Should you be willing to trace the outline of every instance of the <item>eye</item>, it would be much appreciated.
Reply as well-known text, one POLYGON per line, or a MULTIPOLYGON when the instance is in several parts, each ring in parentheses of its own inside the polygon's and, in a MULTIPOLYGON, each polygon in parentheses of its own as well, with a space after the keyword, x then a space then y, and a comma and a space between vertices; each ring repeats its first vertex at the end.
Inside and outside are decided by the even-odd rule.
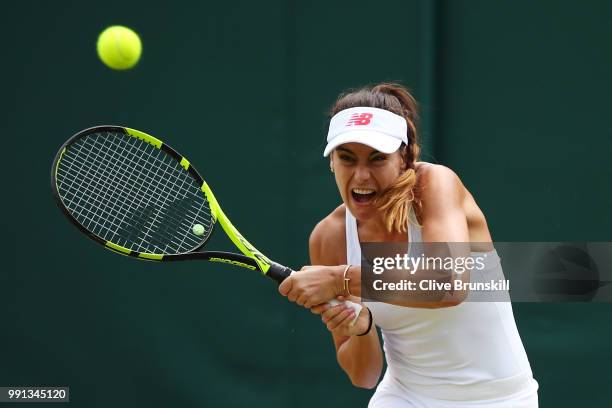
POLYGON ((354 158, 352 156, 345 154, 340 154, 339 157, 341 161, 350 162, 354 161, 354 158))
POLYGON ((375 162, 379 162, 387 160, 387 156, 380 155, 372 158, 371 160, 375 162))

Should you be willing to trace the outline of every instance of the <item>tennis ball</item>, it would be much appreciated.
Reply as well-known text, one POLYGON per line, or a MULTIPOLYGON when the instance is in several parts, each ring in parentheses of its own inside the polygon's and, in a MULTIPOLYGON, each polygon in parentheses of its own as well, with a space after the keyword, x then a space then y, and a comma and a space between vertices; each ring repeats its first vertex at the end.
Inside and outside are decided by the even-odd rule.
POLYGON ((116 70, 123 70, 131 68, 137 63, 141 55, 142 50, 142 46, 140 38, 135 32, 128 28, 123 26, 112 26, 105 29, 99 36, 97 42, 97 52, 101 60, 109 67, 116 70))
POLYGON ((194 224, 192 228, 192 231, 195 235, 200 236, 204 235, 205 229, 203 225, 199 224, 194 224))

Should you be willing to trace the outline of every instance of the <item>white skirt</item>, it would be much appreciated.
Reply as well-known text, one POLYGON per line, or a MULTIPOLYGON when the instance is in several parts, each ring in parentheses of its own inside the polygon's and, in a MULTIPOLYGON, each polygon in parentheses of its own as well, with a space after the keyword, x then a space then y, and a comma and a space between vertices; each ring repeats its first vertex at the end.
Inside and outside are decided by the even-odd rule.
POLYGON ((417 393, 413 390, 408 389, 400 384, 387 372, 369 403, 367 408, 465 408, 469 407, 478 408, 538 408, 537 382, 532 379, 528 387, 517 393, 499 398, 489 399, 479 399, 475 395, 473 400, 459 400, 437 399, 417 393))

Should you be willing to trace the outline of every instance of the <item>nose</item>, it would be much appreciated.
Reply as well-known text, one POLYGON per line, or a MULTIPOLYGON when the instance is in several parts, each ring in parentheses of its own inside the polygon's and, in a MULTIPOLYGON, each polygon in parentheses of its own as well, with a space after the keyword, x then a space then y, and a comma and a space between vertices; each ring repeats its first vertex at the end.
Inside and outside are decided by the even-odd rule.
POLYGON ((355 170, 355 174, 354 178, 356 183, 361 184, 366 182, 369 181, 370 175, 370 170, 368 166, 358 165, 355 170))

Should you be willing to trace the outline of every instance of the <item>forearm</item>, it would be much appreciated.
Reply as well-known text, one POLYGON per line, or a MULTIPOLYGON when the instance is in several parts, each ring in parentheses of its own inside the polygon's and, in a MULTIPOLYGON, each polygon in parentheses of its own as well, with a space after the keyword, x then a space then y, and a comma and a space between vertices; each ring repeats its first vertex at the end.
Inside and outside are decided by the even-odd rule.
POLYGON ((371 388, 375 387, 382 372, 383 360, 380 343, 376 329, 373 326, 369 333, 363 336, 351 336, 339 345, 337 349, 337 359, 339 364, 349 377, 353 385, 363 388, 371 388))

